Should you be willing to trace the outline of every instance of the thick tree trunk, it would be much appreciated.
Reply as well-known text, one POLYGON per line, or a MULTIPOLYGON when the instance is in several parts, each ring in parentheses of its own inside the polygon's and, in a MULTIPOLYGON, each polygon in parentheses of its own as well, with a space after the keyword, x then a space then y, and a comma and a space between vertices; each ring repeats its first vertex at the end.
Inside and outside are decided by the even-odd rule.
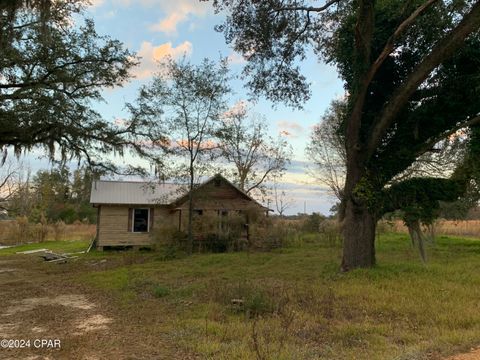
POLYGON ((356 268, 365 267, 370 267, 375 265, 375 243, 376 217, 363 205, 356 204, 351 199, 347 199, 345 204, 343 226, 343 234, 344 238, 343 249, 343 257, 341 267, 342 271, 348 271, 356 268))

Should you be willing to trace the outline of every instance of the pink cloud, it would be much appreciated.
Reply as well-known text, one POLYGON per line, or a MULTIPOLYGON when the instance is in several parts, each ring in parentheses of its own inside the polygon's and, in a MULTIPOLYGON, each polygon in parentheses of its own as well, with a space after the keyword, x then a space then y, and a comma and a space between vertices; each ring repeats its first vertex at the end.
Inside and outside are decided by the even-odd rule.
POLYGON ((304 131, 304 127, 299 124, 293 121, 290 121, 282 120, 277 122, 277 127, 279 128, 280 134, 289 137, 294 138, 298 138, 304 131))
POLYGON ((169 42, 155 46, 151 42, 143 41, 137 55, 142 58, 140 65, 135 69, 134 74, 138 79, 144 79, 150 77, 157 69, 157 63, 167 56, 170 56, 174 58, 191 55, 193 47, 191 42, 186 41, 174 47, 171 42, 169 42))

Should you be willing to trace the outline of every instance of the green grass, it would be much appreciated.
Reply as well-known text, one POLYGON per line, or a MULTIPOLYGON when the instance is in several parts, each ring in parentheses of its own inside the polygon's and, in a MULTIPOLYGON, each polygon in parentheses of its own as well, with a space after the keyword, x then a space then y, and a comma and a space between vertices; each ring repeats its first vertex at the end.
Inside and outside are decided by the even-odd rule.
POLYGON ((343 274, 339 272, 341 249, 316 242, 296 242, 297 246, 266 253, 251 253, 203 254, 170 261, 160 261, 151 256, 143 264, 121 265, 109 270, 95 271, 79 275, 78 280, 109 294, 118 301, 118 306, 130 310, 124 315, 142 319, 143 324, 140 336, 167 336, 169 340, 188 351, 199 354, 201 358, 226 359, 421 359, 440 357, 480 344, 480 272, 478 268, 480 256, 480 240, 439 236, 435 247, 428 247, 428 264, 423 264, 406 236, 401 234, 388 234, 380 237, 377 243, 377 267, 370 269, 362 269, 343 274), (232 304, 232 299, 244 300, 239 304, 232 304), (160 323, 149 319, 161 319, 160 323))
POLYGON ((3 249, 0 250, 0 256, 5 255, 10 255, 14 254, 18 252, 41 249, 45 248, 54 252, 63 253, 68 253, 84 251, 89 247, 90 241, 47 241, 40 243, 34 243, 21 245, 3 249))

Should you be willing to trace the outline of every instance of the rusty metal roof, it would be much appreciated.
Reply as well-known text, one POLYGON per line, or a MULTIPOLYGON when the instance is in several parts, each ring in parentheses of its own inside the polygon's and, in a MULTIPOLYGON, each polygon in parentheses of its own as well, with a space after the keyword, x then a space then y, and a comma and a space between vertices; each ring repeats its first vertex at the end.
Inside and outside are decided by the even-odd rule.
POLYGON ((169 183, 136 182, 134 181, 118 181, 96 180, 92 184, 90 203, 95 204, 128 204, 165 205, 169 204, 179 197, 185 194, 185 187, 181 185, 169 183))

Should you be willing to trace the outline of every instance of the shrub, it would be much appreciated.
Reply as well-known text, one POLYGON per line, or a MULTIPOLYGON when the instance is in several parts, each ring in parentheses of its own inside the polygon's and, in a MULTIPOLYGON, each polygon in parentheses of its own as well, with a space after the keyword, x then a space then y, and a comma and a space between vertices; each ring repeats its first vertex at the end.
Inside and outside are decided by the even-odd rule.
POLYGON ((194 217, 193 228, 195 246, 200 252, 205 250, 215 252, 222 252, 243 250, 246 246, 246 240, 244 236, 246 232, 245 226, 248 215, 244 213, 230 210, 225 216, 212 210, 206 211, 202 214, 194 217))
POLYGON ((267 251, 282 247, 286 245, 289 237, 291 237, 297 231, 284 223, 279 221, 276 221, 269 217, 263 217, 265 218, 260 218, 258 222, 250 226, 250 236, 249 249, 267 250, 267 251))
POLYGON ((164 219, 160 219, 155 225, 151 234, 152 241, 156 250, 160 253, 163 260, 168 260, 178 258, 180 254, 184 252, 187 238, 187 234, 185 232, 179 231, 177 227, 168 222, 164 219))
POLYGON ((303 229, 303 231, 308 232, 318 232, 320 227, 321 222, 325 220, 325 218, 323 215, 314 212, 310 215, 307 216, 304 222, 303 229))
POLYGON ((257 290, 246 300, 245 305, 245 311, 248 317, 254 317, 263 315, 271 313, 274 311, 275 307, 273 299, 269 298, 265 292, 257 290))
POLYGON ((166 287, 161 285, 158 285, 154 287, 153 291, 153 295, 158 298, 161 298, 166 296, 170 294, 170 290, 166 287))
MULTIPOLYGON (((199 252, 205 251, 218 252, 238 251, 257 248, 266 250, 279 247, 283 245, 288 234, 292 232, 285 226, 273 226, 271 218, 265 217, 258 208, 248 208, 243 211, 225 210, 225 214, 215 210, 205 210, 200 214, 194 214, 192 225, 194 240, 193 248, 199 252)), ((179 250, 184 251, 187 241, 187 232, 179 230, 163 219, 156 223, 151 235, 153 241, 157 248, 162 250, 167 258, 175 257, 175 252, 179 250)), ((188 223, 188 218, 184 213, 182 219, 183 224, 188 223)))

